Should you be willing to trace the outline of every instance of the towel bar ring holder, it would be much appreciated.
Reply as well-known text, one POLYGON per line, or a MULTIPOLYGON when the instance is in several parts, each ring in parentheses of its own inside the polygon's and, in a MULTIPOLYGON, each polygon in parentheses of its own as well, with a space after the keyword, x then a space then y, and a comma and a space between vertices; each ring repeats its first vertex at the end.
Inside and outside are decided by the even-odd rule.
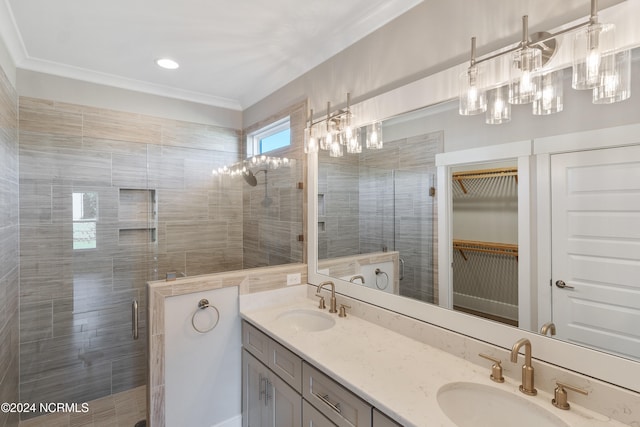
POLYGON ((219 311, 215 306, 211 305, 207 299, 203 297, 198 303, 198 308, 194 312, 192 316, 191 321, 193 328, 198 332, 203 334, 209 332, 215 328, 219 324, 220 315, 219 311), (213 309, 216 313, 216 319, 214 323, 208 328, 204 329, 200 329, 196 324, 195 320, 196 316, 201 310, 204 310, 208 308, 213 309))

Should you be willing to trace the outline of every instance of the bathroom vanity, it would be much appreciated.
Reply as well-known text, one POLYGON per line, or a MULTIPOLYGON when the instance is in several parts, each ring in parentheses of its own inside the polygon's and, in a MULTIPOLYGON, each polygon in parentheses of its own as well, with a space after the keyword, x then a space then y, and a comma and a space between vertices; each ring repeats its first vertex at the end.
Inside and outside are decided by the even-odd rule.
MULTIPOLYGON (((243 321, 243 426, 297 426, 301 419, 303 426, 431 426, 500 425, 514 422, 523 426, 620 426, 624 424, 575 403, 572 399, 578 394, 569 392, 571 410, 563 411, 552 406, 553 393, 540 389, 536 396, 526 396, 518 391, 523 355, 513 365, 504 350, 464 337, 451 338, 454 334, 354 300, 340 298, 339 303, 352 305, 345 318, 320 309, 313 295, 316 286, 301 286, 258 294, 241 296, 240 310, 243 321), (485 352, 502 361, 506 379, 503 384, 490 381, 491 363, 484 367, 464 359, 474 358, 478 352, 485 352), (436 336, 451 346, 451 353, 425 343, 436 336), (403 323, 408 334, 402 334, 383 326, 380 322, 403 323), (463 358, 451 354, 460 342, 467 357, 463 358), (456 418, 456 411, 464 415, 464 421, 456 418), (470 405, 476 400, 481 405, 470 405)), ((534 363, 541 383, 549 376, 542 364, 534 363)), ((640 411, 640 401, 631 410, 640 411)))

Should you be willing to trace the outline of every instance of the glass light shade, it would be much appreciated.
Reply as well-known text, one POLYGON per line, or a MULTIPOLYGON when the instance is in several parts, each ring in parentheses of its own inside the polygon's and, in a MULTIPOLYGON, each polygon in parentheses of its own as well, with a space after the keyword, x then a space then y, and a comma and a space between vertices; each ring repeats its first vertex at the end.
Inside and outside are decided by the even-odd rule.
POLYGON ((327 125, 327 130, 325 134, 320 138, 320 148, 323 150, 329 150, 331 145, 335 139, 335 135, 333 130, 328 126, 327 125))
POLYGON ((612 62, 614 66, 607 66, 607 68, 613 68, 611 75, 606 73, 601 76, 601 84, 597 87, 593 89, 593 104, 608 104, 625 100, 629 98, 631 94, 631 50, 627 50, 605 56, 602 60, 612 62))
POLYGON ((382 126, 381 122, 375 122, 368 127, 367 131, 366 148, 371 149, 379 149, 383 148, 382 130, 382 126))
POLYGON ((480 71, 478 67, 474 65, 468 68, 469 69, 460 75, 459 115, 475 115, 485 112, 487 107, 486 102, 486 93, 484 87, 483 75, 480 71))
POLYGON ((559 70, 541 75, 541 79, 540 96, 533 102, 532 111, 534 115, 547 115, 557 113, 563 111, 563 70, 559 70))
POLYGON ((347 139, 346 143, 346 147, 347 153, 353 154, 357 154, 362 152, 362 147, 360 133, 360 128, 353 128, 351 134, 350 138, 347 139))
POLYGON ((304 138, 304 152, 308 154, 309 153, 317 152, 319 148, 318 140, 314 126, 309 127, 305 128, 304 138))
POLYGON ((332 157, 342 157, 343 155, 343 146, 340 142, 338 138, 334 139, 329 147, 329 156, 332 157))
POLYGON ((486 122, 488 124, 500 124, 508 122, 511 120, 511 105, 508 101, 508 86, 503 86, 487 91, 487 99, 486 122))
POLYGON ((611 54, 615 51, 615 26, 612 24, 602 24, 598 23, 589 25, 575 34, 573 49, 573 63, 572 86, 575 89, 591 89, 600 85, 601 79, 603 75, 611 74, 613 65, 612 61, 602 61, 605 56, 611 54))
POLYGON ((514 52, 512 57, 509 90, 509 102, 512 104, 527 104, 533 102, 538 95, 538 91, 540 84, 540 76, 539 71, 542 66, 542 55, 540 49, 527 47, 514 52))

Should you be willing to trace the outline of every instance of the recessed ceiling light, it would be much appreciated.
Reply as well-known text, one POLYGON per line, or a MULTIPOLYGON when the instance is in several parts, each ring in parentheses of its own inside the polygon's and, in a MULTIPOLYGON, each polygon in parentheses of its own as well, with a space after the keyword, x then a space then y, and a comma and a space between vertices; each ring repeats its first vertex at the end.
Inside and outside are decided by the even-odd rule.
POLYGON ((175 69, 179 68, 179 64, 175 61, 171 59, 167 58, 161 58, 156 60, 156 63, 159 67, 167 69, 175 69))

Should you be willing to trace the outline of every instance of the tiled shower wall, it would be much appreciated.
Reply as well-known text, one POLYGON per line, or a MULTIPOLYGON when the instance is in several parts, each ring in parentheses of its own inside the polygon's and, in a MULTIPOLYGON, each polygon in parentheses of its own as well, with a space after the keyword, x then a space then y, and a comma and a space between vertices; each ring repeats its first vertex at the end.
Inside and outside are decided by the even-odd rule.
MULTIPOLYGON (((321 150, 318 153, 318 224, 314 225, 318 227, 318 260, 354 255, 362 253, 360 246, 360 232, 359 228, 360 202, 359 156, 345 154, 345 156, 337 158, 330 158, 327 151, 321 150)), ((376 251, 382 251, 379 247, 376 251)))
POLYGON ((305 158, 303 147, 306 112, 306 102, 297 104, 266 119, 246 129, 245 132, 250 133, 287 116, 290 118, 291 145, 266 153, 271 157, 290 159, 289 166, 275 169, 263 166, 249 167, 256 174, 257 185, 252 187, 242 180, 243 208, 243 268, 251 268, 304 262, 303 255, 304 242, 298 238, 304 234, 304 202, 306 191, 300 186, 305 180, 306 173, 305 158), (267 169, 266 173, 257 171, 267 169))
POLYGON ((28 402, 83 402, 145 384, 145 281, 161 278, 169 271, 189 275, 242 269, 242 178, 212 177, 212 170, 239 160, 239 132, 235 130, 37 99, 20 97, 19 102, 20 215, 21 248, 20 283, 20 400, 28 402), (95 248, 73 249, 73 197, 74 193, 89 193, 97 198, 97 207, 95 248), (141 325, 140 340, 134 341, 131 335, 131 302, 139 300, 141 325))
MULTIPOLYGON (((19 245, 18 184, 17 96, 15 90, 0 67, 0 402, 19 402, 18 389, 19 352, 18 331, 19 324, 18 309, 19 281, 19 245)), ((0 427, 18 425, 18 414, 0 412, 0 427)))
POLYGON ((443 150, 443 132, 434 132, 386 142, 381 150, 364 150, 357 156, 347 154, 340 158, 330 158, 324 150, 319 153, 318 200, 319 211, 318 258, 323 259, 389 250, 397 250, 404 261, 404 272, 399 294, 424 301, 434 302, 437 297, 437 277, 435 257, 437 242, 437 208, 435 195, 430 195, 430 188, 436 186, 435 155, 443 150))

